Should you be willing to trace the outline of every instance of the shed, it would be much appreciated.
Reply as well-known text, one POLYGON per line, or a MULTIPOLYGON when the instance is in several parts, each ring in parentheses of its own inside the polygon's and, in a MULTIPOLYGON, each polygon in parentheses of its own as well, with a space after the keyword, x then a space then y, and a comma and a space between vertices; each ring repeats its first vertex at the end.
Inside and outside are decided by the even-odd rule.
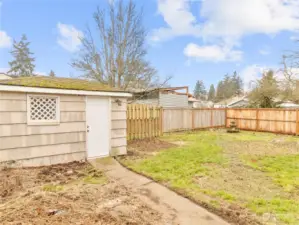
POLYGON ((132 95, 125 92, 108 86, 101 83, 69 78, 33 77, 24 77, 0 81, 0 162, 10 163, 19 166, 40 166, 110 156, 126 154, 126 112, 127 98, 132 95))

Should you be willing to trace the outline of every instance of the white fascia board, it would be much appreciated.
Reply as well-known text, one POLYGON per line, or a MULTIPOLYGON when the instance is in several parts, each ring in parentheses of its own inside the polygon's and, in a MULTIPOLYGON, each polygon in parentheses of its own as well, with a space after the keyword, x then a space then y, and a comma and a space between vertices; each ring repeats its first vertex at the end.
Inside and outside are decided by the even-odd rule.
POLYGON ((75 95, 94 96, 101 96, 120 97, 132 97, 132 94, 123 92, 115 92, 95 91, 90 91, 76 90, 60 89, 48 88, 28 87, 21 86, 5 85, 0 85, 0 91, 15 92, 37 93, 56 94, 75 95))

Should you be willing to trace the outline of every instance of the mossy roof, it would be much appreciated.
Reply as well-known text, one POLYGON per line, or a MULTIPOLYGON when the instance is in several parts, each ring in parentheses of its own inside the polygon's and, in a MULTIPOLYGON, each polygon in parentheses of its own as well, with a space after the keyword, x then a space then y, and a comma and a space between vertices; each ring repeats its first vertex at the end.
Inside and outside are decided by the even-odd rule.
POLYGON ((49 88, 62 89, 75 90, 94 91, 117 92, 124 92, 123 90, 111 87, 105 84, 99 82, 93 81, 89 81, 80 79, 68 78, 52 77, 40 76, 36 76, 34 77, 22 77, 5 80, 0 80, 0 85, 22 86, 27 87, 49 88))

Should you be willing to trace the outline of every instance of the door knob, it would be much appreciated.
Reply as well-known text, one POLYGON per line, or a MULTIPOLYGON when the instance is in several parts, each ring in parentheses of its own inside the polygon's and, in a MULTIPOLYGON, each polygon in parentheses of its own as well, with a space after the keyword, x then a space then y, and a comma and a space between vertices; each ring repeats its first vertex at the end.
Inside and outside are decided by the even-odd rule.
POLYGON ((89 125, 87 125, 87 132, 89 132, 89 125))

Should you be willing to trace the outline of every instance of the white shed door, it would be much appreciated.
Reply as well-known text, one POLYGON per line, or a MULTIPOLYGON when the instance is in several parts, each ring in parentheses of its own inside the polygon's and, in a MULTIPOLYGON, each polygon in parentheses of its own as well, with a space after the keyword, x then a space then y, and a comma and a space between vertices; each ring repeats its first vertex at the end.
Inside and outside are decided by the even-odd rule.
POLYGON ((111 120, 110 115, 110 106, 108 98, 95 97, 87 97, 86 109, 87 137, 87 150, 88 158, 95 158, 104 157, 109 155, 110 143, 111 120))

